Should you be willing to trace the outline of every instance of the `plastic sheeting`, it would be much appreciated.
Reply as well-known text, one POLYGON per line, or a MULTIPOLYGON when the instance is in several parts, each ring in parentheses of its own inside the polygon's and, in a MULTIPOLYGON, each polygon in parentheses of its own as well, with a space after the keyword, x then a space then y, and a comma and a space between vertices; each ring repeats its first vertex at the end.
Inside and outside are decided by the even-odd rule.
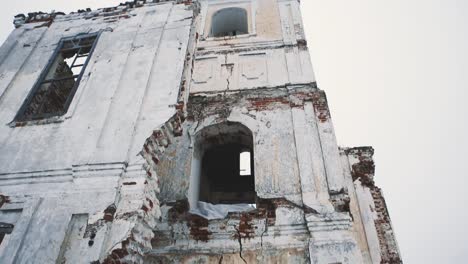
POLYGON ((190 210, 189 212, 193 214, 198 215, 205 218, 209 220, 222 219, 227 217, 228 213, 233 212, 246 212, 251 211, 256 209, 256 206, 253 204, 213 204, 199 201, 197 204, 198 207, 190 210))

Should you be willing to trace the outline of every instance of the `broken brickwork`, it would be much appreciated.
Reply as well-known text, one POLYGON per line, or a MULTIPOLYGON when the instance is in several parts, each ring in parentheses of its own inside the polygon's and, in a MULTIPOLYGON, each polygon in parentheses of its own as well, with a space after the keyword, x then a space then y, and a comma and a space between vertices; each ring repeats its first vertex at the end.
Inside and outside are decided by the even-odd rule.
MULTIPOLYGON (((85 8, 71 14, 38 12, 14 16, 15 29, 0 50, 0 125, 0 150, 0 222, 10 233, 1 233, 0 262, 79 263, 342 263, 350 264, 402 263, 382 192, 374 183, 373 149, 367 147, 344 149, 338 147, 326 94, 317 87, 302 24, 299 0, 223 0, 171 1, 126 1, 118 6, 92 10, 85 8), (73 83, 64 84, 64 93, 51 93, 45 88, 36 93, 28 110, 33 114, 41 111, 42 102, 53 101, 51 107, 64 112, 59 115, 19 119, 15 118, 25 99, 40 78, 61 39, 74 39, 85 34, 98 34, 95 48, 67 107, 61 108, 73 83), (215 185, 228 173, 204 164, 206 153, 216 153, 216 158, 222 162, 228 152, 235 161, 227 163, 232 177, 241 177, 236 151, 250 152, 249 197, 228 184, 215 185), (242 28, 232 29, 219 27, 213 36, 215 14, 230 14, 230 20, 242 15, 242 28), (207 201, 202 194, 215 199, 207 201)), ((58 68, 60 74, 68 68, 58 68)))
POLYGON ((368 188, 372 197, 374 209, 376 213, 376 218, 374 221, 378 236, 381 252, 381 263, 389 264, 402 263, 388 211, 381 189, 376 186, 374 182, 375 167, 373 159, 374 149, 371 147, 362 147, 358 148, 354 148, 346 150, 347 155, 353 156, 357 162, 351 165, 351 173, 354 182, 359 181, 362 186, 368 188))

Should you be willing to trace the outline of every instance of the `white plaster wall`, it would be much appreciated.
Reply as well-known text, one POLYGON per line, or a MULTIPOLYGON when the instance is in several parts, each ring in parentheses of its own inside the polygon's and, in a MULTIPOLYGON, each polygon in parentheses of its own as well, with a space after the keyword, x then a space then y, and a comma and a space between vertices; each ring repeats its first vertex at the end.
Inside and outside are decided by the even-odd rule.
POLYGON ((282 86, 287 84, 302 83, 310 83, 315 81, 313 77, 311 64, 308 56, 308 52, 295 48, 285 49, 273 46, 271 49, 260 50, 242 51, 231 54, 222 54, 210 53, 198 56, 195 61, 195 71, 193 76, 191 93, 224 91, 227 90, 241 90, 259 88, 268 88, 282 86))
MULTIPOLYGON (((372 262, 370 263, 381 263, 381 253, 380 244, 376 227, 376 219, 378 219, 373 197, 368 187, 364 186, 359 180, 355 180, 350 187, 352 188, 355 201, 355 209, 359 210, 356 212, 360 217, 356 219, 356 223, 362 231, 361 235, 365 233, 365 240, 368 251, 366 255, 372 262)), ((349 164, 354 164, 360 162, 357 158, 351 155, 346 155, 346 162, 348 165, 347 169, 349 170, 349 164)), ((352 176, 349 174, 349 179, 352 176)))
MULTIPOLYGON (((120 22, 107 23, 103 20, 65 19, 53 23, 50 28, 32 29, 20 37, 10 53, 4 57, 0 66, 5 77, 0 80, 1 93, 0 120, 0 173, 4 173, 71 168, 75 164, 87 164, 129 161, 127 157, 136 155, 153 128, 166 121, 167 117, 175 112, 173 105, 177 103, 177 98, 191 23, 190 19, 182 20, 192 16, 192 11, 186 10, 185 6, 167 3, 162 5, 148 6, 130 11, 131 17, 120 22), (55 123, 17 127, 8 126, 42 71, 61 37, 75 35, 82 32, 94 32, 103 30, 66 117, 55 123), (24 43, 30 43, 33 48, 28 47, 24 48, 24 43), (6 78, 13 73, 15 78, 6 78)), ((17 35, 25 29, 21 27, 12 34, 17 35)), ((24 25, 30 28, 34 25, 24 25)))
MULTIPOLYGON (((0 263, 55 263, 66 234, 72 214, 89 214, 88 224, 95 223, 104 216, 103 209, 116 202, 117 192, 123 177, 130 178, 129 164, 137 164, 137 174, 146 174, 137 155, 155 128, 167 121, 175 112, 192 23, 193 12, 185 4, 166 3, 150 4, 124 12, 124 16, 84 18, 85 14, 75 14, 57 17, 50 27, 34 28, 42 23, 26 24, 15 30, 0 49, 0 194, 8 196, 10 200, 0 210, 22 210, 20 217, 0 256, 0 263), (50 58, 61 38, 81 33, 102 31, 71 105, 66 115, 41 122, 27 123, 23 126, 14 127, 11 122, 50 58)), ((91 248, 85 238, 69 257, 83 263, 96 260, 109 249, 102 248, 108 229, 103 227, 96 236, 95 243, 91 248)))
POLYGON ((256 192, 259 197, 266 198, 275 198, 284 197, 297 204, 302 204, 300 180, 296 148, 292 123, 290 109, 279 108, 269 111, 250 111, 249 114, 256 117, 254 120, 246 115, 245 110, 241 108, 233 109, 232 113, 228 120, 242 123, 249 127, 254 133, 254 161, 256 192))
POLYGON ((193 76, 191 93, 224 91, 283 86, 287 84, 294 84, 315 82, 315 79, 309 54, 307 50, 298 3, 296 0, 286 1, 264 0, 224 1, 208 1, 201 1, 201 22, 198 29, 200 39, 195 64, 195 71, 193 76), (208 37, 211 25, 211 17, 216 11, 228 7, 241 7, 248 11, 250 27, 250 34, 235 37, 217 38, 208 37))
MULTIPOLYGON (((0 51, 0 194, 10 196, 12 202, 0 210, 23 209, 22 214, 0 258, 2 263, 51 263, 57 260, 72 214, 89 214, 89 224, 103 218, 103 210, 113 203, 119 204, 119 214, 136 211, 144 205, 146 192, 156 192, 159 186, 145 188, 146 180, 138 155, 145 141, 154 130, 174 115, 184 68, 193 14, 185 5, 162 3, 131 10, 126 18, 99 18, 86 20, 78 14, 58 18, 50 27, 33 28, 36 24, 25 25, 14 31, 0 51), (62 37, 103 30, 102 34, 67 114, 53 122, 16 127, 9 125, 62 37), (122 186, 122 181, 134 180, 134 185, 122 186)), ((309 248, 311 263, 371 263, 379 260, 379 248, 375 232, 363 238, 362 232, 374 232, 371 195, 358 184, 353 185, 346 158, 340 157, 330 117, 320 119, 321 111, 328 111, 325 100, 312 84, 315 80, 308 52, 305 46, 298 0, 261 0, 217 1, 201 1, 201 18, 197 31, 201 37, 196 54, 190 92, 204 97, 219 92, 273 88, 268 93, 280 93, 291 101, 274 102, 270 109, 247 109, 245 100, 231 107, 225 121, 244 123, 254 134, 256 191, 260 198, 285 198, 295 204, 292 208, 278 208, 276 226, 269 231, 261 229, 256 231, 260 237, 244 242, 247 249, 256 250, 265 243, 272 248, 309 248), (218 9, 232 4, 248 6, 253 35, 224 40, 203 38, 203 34, 210 22, 205 18, 218 9), (351 198, 351 211, 356 217, 353 222, 347 212, 335 213, 328 192, 344 194, 347 189, 351 198), (317 93, 321 109, 317 110, 315 98, 304 102, 294 97, 303 93, 317 93), (316 211, 305 216, 304 205, 316 211), (292 107, 296 99, 301 103, 292 107)), ((68 258, 77 259, 85 255, 88 262, 104 256, 126 237, 135 223, 119 219, 109 227, 100 229, 94 247, 89 247, 86 239, 76 244, 80 247, 68 258)), ((238 250, 238 242, 212 226, 211 230, 220 237, 205 244, 195 242, 192 248, 206 253, 209 248, 232 253, 238 250)), ((197 130, 220 121, 214 115, 196 124, 197 130)), ((181 238, 173 247, 186 247, 187 241, 181 238)), ((147 218, 154 222, 160 217, 159 211, 147 218)), ((157 227, 166 232, 171 228, 162 223, 157 227)), ((190 192, 191 203, 198 198, 196 192, 190 192)), ((181 234, 188 234, 187 225, 183 224, 181 234)), ((180 173, 172 177, 189 177, 180 173)), ((191 185, 197 185, 192 174, 191 185)), ((166 250, 156 248, 153 254, 166 250)), ((142 232, 141 237, 152 236, 142 232)))
POLYGON ((368 239, 370 234, 366 235, 366 231, 364 225, 363 219, 369 219, 369 213, 372 214, 371 210, 367 208, 367 205, 363 204, 361 195, 363 190, 361 185, 359 184, 355 186, 352 179, 351 172, 351 168, 349 162, 349 157, 343 152, 341 152, 340 155, 342 163, 343 172, 345 176, 345 180, 349 194, 350 198, 350 211, 353 216, 353 232, 361 252, 363 259, 363 263, 380 263, 380 258, 375 260, 374 262, 372 261, 371 252, 369 249, 369 245, 374 247, 374 243, 379 241, 373 241, 368 239))

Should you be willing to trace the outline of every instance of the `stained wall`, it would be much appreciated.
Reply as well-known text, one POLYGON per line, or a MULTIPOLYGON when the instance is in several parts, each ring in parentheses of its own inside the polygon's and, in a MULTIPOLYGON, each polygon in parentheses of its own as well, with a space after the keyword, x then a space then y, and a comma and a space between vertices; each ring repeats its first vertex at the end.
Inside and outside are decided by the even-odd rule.
POLYGON ((158 125, 162 124, 176 112, 194 13, 190 6, 173 2, 155 3, 128 5, 70 14, 37 14, 29 18, 15 20, 17 27, 0 49, 0 159, 0 193, 5 199, 0 208, 0 222, 7 220, 12 211, 20 211, 20 217, 14 224, 14 230, 2 244, 1 263, 50 263, 54 262, 87 263, 105 258, 113 240, 107 238, 121 195, 126 195, 121 186, 135 190, 134 181, 125 179, 147 174, 142 167, 143 160, 139 154, 146 139, 158 125), (99 33, 97 43, 69 109, 65 115, 31 122, 15 122, 14 117, 50 59, 61 38, 95 32, 99 33))
POLYGON ((103 263, 273 263, 401 263, 396 242, 381 191, 373 183, 374 167, 371 148, 338 148, 325 92, 317 87, 303 30, 298 0, 205 0, 200 1, 145 1, 129 2, 118 7, 68 14, 37 14, 32 17, 15 17, 16 29, 0 49, 0 120, 4 125, 0 127, 0 221, 14 222, 14 230, 0 245, 0 257, 4 263, 27 263, 33 260, 43 263, 74 263, 99 261, 103 263), (256 209, 248 212, 232 212, 222 219, 207 219, 190 211, 196 207, 202 151, 197 151, 205 128, 220 125, 242 125, 252 133, 255 174, 256 209), (47 63, 61 38, 89 32, 100 32, 98 42, 70 108, 64 116, 29 122, 14 122, 14 116, 47 63), (248 14, 249 34, 215 38, 209 36, 212 14, 226 7, 243 7, 248 14))

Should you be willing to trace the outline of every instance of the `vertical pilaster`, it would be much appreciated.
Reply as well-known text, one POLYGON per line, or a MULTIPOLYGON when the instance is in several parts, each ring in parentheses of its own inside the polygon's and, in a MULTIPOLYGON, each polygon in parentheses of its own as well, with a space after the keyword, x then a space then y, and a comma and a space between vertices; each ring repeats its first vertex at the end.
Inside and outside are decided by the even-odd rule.
POLYGON ((331 212, 333 209, 329 201, 329 195, 327 187, 327 182, 324 164, 322 156, 319 137, 314 115, 314 110, 311 102, 305 102, 303 108, 298 108, 294 107, 291 109, 294 128, 294 132, 298 162, 300 173, 301 185, 303 200, 304 204, 322 213, 331 212))
POLYGON ((313 264, 328 264, 332 263, 351 264, 363 263, 359 248, 356 241, 351 232, 352 219, 347 215, 343 214, 332 214, 334 215, 322 216, 310 215, 306 216, 308 229, 311 234, 311 238, 309 244, 310 262, 313 264))
POLYGON ((315 112, 315 119, 320 142, 328 185, 328 187, 330 194, 334 194, 341 193, 346 191, 346 187, 342 170, 338 146, 331 118, 325 93, 322 91, 317 91, 314 95, 313 100, 313 104, 315 112))

